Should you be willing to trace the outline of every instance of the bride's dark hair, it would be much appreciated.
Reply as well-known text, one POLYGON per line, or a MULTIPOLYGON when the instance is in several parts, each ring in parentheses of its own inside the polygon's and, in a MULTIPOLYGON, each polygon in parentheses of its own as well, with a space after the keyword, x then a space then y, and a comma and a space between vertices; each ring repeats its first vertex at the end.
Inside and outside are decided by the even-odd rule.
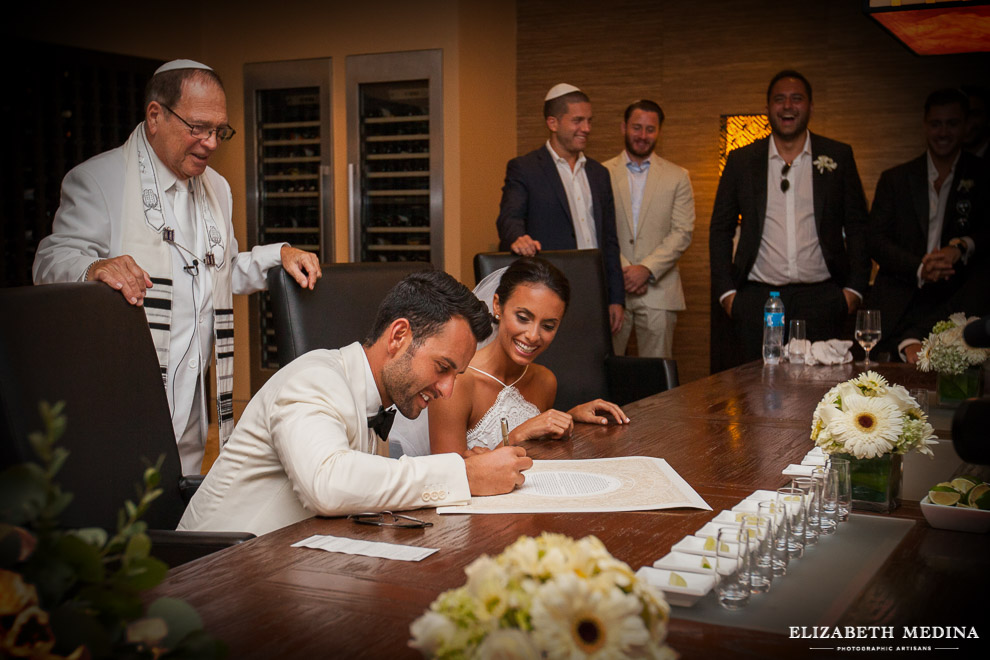
POLYGON ((516 288, 520 285, 543 285, 558 295, 564 304, 566 312, 570 297, 570 286, 566 277, 559 269, 549 262, 538 257, 520 257, 509 266, 503 274, 498 287, 495 292, 503 303, 509 299, 516 288))

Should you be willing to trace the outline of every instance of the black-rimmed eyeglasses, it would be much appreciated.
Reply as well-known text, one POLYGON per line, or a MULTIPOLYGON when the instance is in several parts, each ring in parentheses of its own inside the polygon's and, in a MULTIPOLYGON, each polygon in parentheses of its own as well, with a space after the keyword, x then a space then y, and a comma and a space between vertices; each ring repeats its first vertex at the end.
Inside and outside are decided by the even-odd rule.
POLYGON ((782 193, 786 193, 790 187, 789 182, 787 178, 791 165, 786 163, 781 170, 781 174, 780 189, 782 193))
POLYGON ((223 142, 228 140, 234 136, 236 131, 229 125, 212 128, 202 125, 195 125, 191 124, 175 112, 171 107, 163 103, 161 105, 188 127, 193 138, 200 140, 207 140, 215 133, 218 141, 223 142))
POLYGON ((406 515, 393 513, 389 511, 383 511, 379 513, 370 513, 352 514, 347 517, 359 524, 391 527, 408 528, 422 528, 434 526, 432 522, 423 521, 406 515))

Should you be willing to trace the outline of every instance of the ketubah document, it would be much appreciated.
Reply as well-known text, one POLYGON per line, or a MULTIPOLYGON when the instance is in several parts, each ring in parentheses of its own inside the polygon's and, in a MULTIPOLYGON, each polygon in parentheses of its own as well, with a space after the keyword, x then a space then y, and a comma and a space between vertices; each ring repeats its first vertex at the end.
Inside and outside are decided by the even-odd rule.
POLYGON ((487 497, 473 497, 468 505, 440 507, 437 513, 519 513, 640 511, 684 507, 711 510, 710 506, 662 459, 647 457, 620 457, 614 458, 579 460, 552 460, 534 461, 533 467, 525 472, 526 480, 522 486, 507 494, 487 497))

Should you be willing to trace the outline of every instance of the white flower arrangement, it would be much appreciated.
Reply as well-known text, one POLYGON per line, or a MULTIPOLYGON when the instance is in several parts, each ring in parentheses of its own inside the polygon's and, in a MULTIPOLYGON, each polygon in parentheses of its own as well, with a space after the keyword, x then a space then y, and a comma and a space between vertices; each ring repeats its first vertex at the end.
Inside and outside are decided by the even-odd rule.
POLYGON ((820 155, 817 159, 813 161, 813 165, 817 168, 820 174, 822 174, 827 170, 830 172, 834 171, 837 167, 837 163, 833 159, 826 155, 820 155))
POLYGON ((889 383, 880 375, 871 370, 833 387, 823 398, 816 408, 812 422, 811 439, 828 454, 850 454, 859 459, 880 457, 888 453, 903 454, 913 451, 933 456, 929 444, 935 444, 933 429, 919 405, 903 386, 889 383))
POLYGON ((918 357, 918 369, 925 372, 935 371, 942 374, 955 375, 963 373, 967 368, 981 364, 990 358, 990 349, 974 348, 968 345, 963 338, 963 330, 967 324, 980 320, 976 317, 966 318, 964 313, 951 314, 949 319, 936 324, 929 335, 923 342, 918 357))
POLYGON ((466 567, 467 584, 443 593, 431 604, 430 609, 411 624, 409 645, 429 658, 659 658, 672 660, 678 656, 665 642, 669 608, 660 591, 636 577, 628 565, 613 558, 599 539, 589 536, 577 541, 559 534, 544 533, 539 538, 521 537, 496 558, 484 555, 466 567))

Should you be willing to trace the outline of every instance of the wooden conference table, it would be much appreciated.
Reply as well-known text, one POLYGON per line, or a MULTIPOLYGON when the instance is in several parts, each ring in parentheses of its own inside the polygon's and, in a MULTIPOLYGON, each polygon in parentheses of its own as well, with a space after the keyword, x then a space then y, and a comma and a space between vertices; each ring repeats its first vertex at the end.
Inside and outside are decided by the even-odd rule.
MULTIPOLYGON (((776 489, 788 481, 780 472, 788 463, 798 463, 811 446, 809 432, 812 409, 831 386, 858 373, 855 366, 813 367, 786 364, 768 368, 753 362, 624 407, 633 423, 625 427, 579 425, 571 441, 526 443, 531 456, 538 459, 577 459, 635 455, 662 457, 715 509, 710 512, 690 509, 606 514, 438 515, 429 508, 413 514, 435 524, 430 529, 408 530, 357 525, 345 519, 313 518, 171 570, 166 579, 151 595, 182 597, 199 610, 209 631, 230 645, 231 657, 358 657, 377 658, 418 657, 407 645, 409 626, 441 592, 465 583, 464 568, 482 553, 497 554, 518 537, 552 531, 578 538, 591 534, 598 536, 615 556, 635 569, 665 555, 674 543, 758 488, 776 489), (289 547, 314 533, 439 548, 439 552, 418 563, 394 561, 289 547)), ((882 567, 865 583, 836 625, 960 625, 961 618, 974 626, 990 589, 988 536, 936 530, 926 525, 917 502, 905 501, 893 516, 916 522, 882 567)), ((785 624, 778 635, 733 627, 679 620, 675 607, 667 641, 685 658, 736 657, 830 657, 827 652, 809 651, 809 641, 789 639, 785 624)), ((934 377, 901 365, 882 365, 878 371, 907 388, 934 387, 934 377)), ((982 638, 990 633, 986 626, 977 626, 982 638)))

